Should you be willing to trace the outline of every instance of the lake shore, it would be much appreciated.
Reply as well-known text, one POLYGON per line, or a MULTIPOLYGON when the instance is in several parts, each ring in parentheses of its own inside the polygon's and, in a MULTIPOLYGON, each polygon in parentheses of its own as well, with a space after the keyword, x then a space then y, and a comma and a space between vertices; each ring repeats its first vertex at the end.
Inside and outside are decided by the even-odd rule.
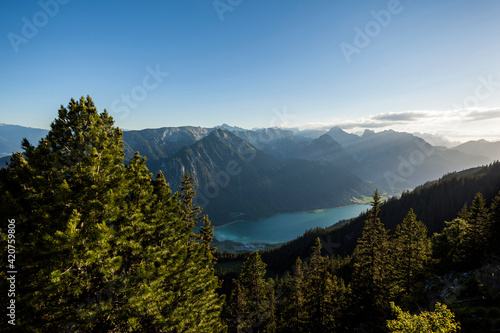
POLYGON ((214 238, 222 242, 228 240, 244 244, 255 243, 266 243, 273 244, 284 243, 303 235, 307 230, 319 227, 325 228, 336 224, 341 221, 355 217, 369 209, 370 205, 360 204, 355 204, 325 209, 288 213, 277 214, 270 217, 258 220, 239 220, 220 226, 214 227, 214 238))
POLYGON ((334 207, 322 208, 310 210, 301 211, 289 212, 285 212, 277 213, 267 217, 262 218, 257 220, 253 219, 250 220, 242 219, 235 220, 221 225, 214 226, 214 230, 215 229, 231 225, 232 224, 242 222, 250 222, 255 221, 253 222, 259 221, 277 216, 288 214, 292 215, 295 214, 315 214, 320 213, 326 210, 341 208, 356 206, 361 205, 366 205, 362 203, 353 203, 353 204, 334 207))

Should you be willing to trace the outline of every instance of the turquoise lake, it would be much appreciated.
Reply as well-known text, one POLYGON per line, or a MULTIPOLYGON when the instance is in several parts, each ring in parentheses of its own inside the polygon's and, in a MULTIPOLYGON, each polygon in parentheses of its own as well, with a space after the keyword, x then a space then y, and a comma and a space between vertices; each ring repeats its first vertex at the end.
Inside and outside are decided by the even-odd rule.
POLYGON ((286 242, 302 235, 306 230, 318 227, 325 227, 333 225, 342 220, 352 218, 369 209, 370 205, 359 204, 355 205, 326 209, 315 212, 308 212, 281 214, 272 217, 254 221, 238 221, 218 227, 214 228, 214 235, 216 239, 220 241, 229 240, 243 243, 260 242, 273 244, 286 242))

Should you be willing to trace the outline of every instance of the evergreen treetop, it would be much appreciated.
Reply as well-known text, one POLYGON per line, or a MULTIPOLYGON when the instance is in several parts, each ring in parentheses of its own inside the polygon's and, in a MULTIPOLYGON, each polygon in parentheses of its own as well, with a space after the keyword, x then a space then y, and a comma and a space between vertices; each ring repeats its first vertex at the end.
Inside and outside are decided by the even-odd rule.
POLYGON ((224 299, 216 293, 219 283, 213 272, 211 252, 206 250, 212 237, 208 219, 203 242, 193 241, 193 221, 199 209, 193 207, 191 199, 195 193, 189 177, 183 182, 184 198, 172 193, 162 174, 153 180, 142 157, 137 153, 127 166, 123 164, 122 130, 113 126, 113 120, 105 111, 99 115, 90 97, 82 98, 78 101, 72 99, 67 107, 61 107, 48 135, 35 146, 23 140, 24 155, 14 154, 8 168, 0 171, 2 187, 2 216, 7 208, 3 203, 10 202, 11 214, 15 214, 17 238, 23 242, 18 252, 23 271, 19 276, 18 306, 24 310, 19 312, 19 330, 24 331, 46 332, 79 331, 99 332, 118 331, 142 332, 147 331, 178 332, 224 332, 226 328, 219 319, 224 299))

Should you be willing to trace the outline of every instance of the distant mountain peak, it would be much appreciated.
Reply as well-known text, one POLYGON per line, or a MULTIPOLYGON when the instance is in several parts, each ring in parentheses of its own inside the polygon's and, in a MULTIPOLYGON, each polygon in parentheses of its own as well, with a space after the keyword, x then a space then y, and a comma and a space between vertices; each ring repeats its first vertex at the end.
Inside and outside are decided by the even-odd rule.
POLYGON ((308 148, 309 153, 314 155, 314 153, 318 153, 325 154, 341 151, 342 151, 342 146, 329 135, 327 134, 323 134, 317 139, 313 140, 308 148))
POLYGON ((217 144, 221 143, 224 145, 232 145, 236 147, 241 147, 242 145, 249 146, 253 146, 246 141, 242 139, 232 132, 223 128, 216 128, 208 135, 196 143, 200 144, 204 144, 206 142, 210 141, 213 143, 217 142, 217 144))
POLYGON ((244 131, 246 130, 240 127, 234 126, 229 125, 225 123, 222 123, 224 124, 214 127, 217 128, 222 128, 226 130, 233 131, 244 131))
POLYGON ((471 155, 482 156, 487 157, 491 162, 496 160, 500 160, 500 142, 492 142, 482 139, 474 141, 469 141, 452 148, 453 150, 457 150, 463 153, 471 155))
POLYGON ((363 134, 362 136, 363 138, 374 135, 376 133, 372 130, 368 129, 366 129, 363 134))
POLYGON ((326 134, 322 134, 318 139, 312 141, 314 142, 318 142, 327 143, 331 144, 332 143, 339 145, 339 143, 333 139, 330 135, 326 134))
POLYGON ((338 126, 335 126, 331 128, 330 131, 333 132, 340 132, 348 134, 342 129, 342 128, 338 126))
POLYGON ((335 141, 341 145, 344 146, 348 145, 360 139, 359 135, 348 133, 343 130, 338 126, 334 126, 336 127, 331 128, 326 134, 330 136, 335 141))
POLYGON ((215 129, 207 136, 216 136, 220 138, 226 138, 230 135, 234 136, 234 134, 230 133, 230 131, 224 128, 219 127, 215 129))
POLYGON ((414 132, 413 135, 418 137, 433 145, 434 146, 442 146, 447 148, 451 148, 457 146, 461 144, 461 142, 448 140, 446 137, 440 135, 434 134, 424 133, 414 132))

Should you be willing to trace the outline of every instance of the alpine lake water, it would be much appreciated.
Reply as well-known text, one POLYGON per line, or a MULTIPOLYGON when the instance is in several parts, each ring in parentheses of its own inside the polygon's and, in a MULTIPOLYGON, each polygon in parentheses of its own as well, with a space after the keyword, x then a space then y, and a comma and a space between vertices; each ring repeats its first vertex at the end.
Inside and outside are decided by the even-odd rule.
POLYGON ((353 205, 307 212, 279 214, 268 218, 254 221, 238 221, 214 228, 214 236, 218 241, 222 242, 227 240, 245 244, 254 243, 260 243, 277 244, 286 242, 298 237, 308 230, 317 227, 325 227, 332 226, 340 221, 355 217, 369 209, 371 206, 364 204, 353 205))

